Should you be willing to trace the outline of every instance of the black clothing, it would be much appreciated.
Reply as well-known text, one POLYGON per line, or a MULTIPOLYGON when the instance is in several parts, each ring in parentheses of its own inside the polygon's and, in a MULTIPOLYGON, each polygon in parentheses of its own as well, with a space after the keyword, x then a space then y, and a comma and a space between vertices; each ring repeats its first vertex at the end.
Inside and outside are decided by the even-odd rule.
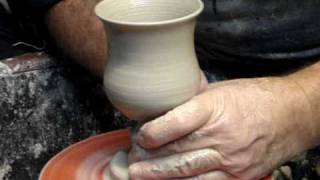
MULTIPOLYGON (((261 64, 288 62, 313 58, 317 58, 320 54, 320 0, 270 0, 266 1, 260 0, 203 0, 205 4, 205 10, 199 19, 198 27, 196 33, 196 39, 197 51, 200 58, 211 59, 222 61, 233 61, 254 63, 261 64)), ((39 49, 43 49, 47 44, 45 42, 43 20, 44 13, 59 0, 7 0, 13 14, 6 13, 3 7, 0 7, 0 58, 9 57, 15 54, 35 50, 30 46, 20 45, 11 46, 21 41, 33 45, 39 49)))
POLYGON ((198 23, 198 27, 196 35, 197 49, 200 57, 210 59, 214 59, 222 61, 237 61, 253 63, 277 63, 305 59, 316 58, 320 56, 320 0, 223 0, 203 0, 205 4, 205 9, 198 23))
POLYGON ((44 13, 52 6, 60 0, 7 0, 5 4, 9 5, 9 9, 0 4, 0 59, 6 58, 19 55, 24 53, 36 51, 41 50, 45 50, 47 45, 46 40, 47 39, 45 29, 43 23, 44 13))

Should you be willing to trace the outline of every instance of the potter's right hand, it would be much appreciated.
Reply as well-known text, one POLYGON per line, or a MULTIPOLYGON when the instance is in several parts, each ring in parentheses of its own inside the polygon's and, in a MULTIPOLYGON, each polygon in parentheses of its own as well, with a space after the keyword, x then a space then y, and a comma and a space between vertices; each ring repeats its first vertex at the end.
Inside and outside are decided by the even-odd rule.
POLYGON ((297 84, 285 78, 263 78, 259 79, 249 79, 229 81, 211 85, 202 93, 181 106, 169 112, 165 115, 144 125, 138 134, 137 140, 141 147, 140 151, 132 150, 129 156, 136 161, 129 167, 129 172, 132 179, 168 179, 177 178, 186 179, 195 178, 213 180, 250 180, 262 178, 279 165, 298 153, 310 147, 309 132, 304 131, 310 127, 307 121, 301 124, 301 120, 310 118, 310 106, 306 97, 297 84))

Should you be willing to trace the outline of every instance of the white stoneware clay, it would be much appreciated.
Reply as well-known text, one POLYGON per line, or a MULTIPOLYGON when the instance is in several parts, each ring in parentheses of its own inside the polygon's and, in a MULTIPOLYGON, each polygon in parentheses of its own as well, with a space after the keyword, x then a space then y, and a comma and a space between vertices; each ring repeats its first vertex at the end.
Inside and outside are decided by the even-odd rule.
POLYGON ((112 159, 110 162, 109 169, 110 174, 110 178, 114 180, 129 180, 128 171, 128 156, 127 152, 123 151, 119 151, 112 159))
POLYGON ((200 72, 194 48, 194 33, 196 18, 204 8, 201 0, 104 0, 97 5, 95 10, 97 15, 101 18, 105 26, 109 40, 109 56, 107 65, 104 75, 104 84, 106 93, 114 106, 131 119, 136 120, 141 120, 153 118, 183 103, 196 94, 199 89, 200 77, 200 72))
MULTIPOLYGON (((104 85, 106 93, 113 105, 129 118, 140 122, 156 117, 185 102, 199 92, 200 82, 200 71, 195 52, 194 45, 194 33, 196 18, 203 9, 203 3, 199 0, 104 0, 97 5, 95 11, 98 16, 103 21, 109 41, 109 54, 107 66, 104 75, 104 85)), ((127 154, 124 152, 119 152, 112 160, 110 165, 109 172, 110 179, 118 180, 119 179, 123 180, 128 179, 127 154)))

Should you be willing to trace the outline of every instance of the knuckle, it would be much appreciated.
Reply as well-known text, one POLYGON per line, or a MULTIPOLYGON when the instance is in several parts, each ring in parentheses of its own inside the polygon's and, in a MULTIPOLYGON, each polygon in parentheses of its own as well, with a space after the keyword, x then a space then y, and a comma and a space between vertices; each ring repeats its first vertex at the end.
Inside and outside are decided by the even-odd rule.
POLYGON ((188 157, 185 157, 186 160, 191 162, 190 164, 192 165, 193 169, 204 170, 211 170, 209 169, 220 167, 221 163, 221 159, 219 153, 218 154, 215 150, 209 149, 204 149, 202 150, 196 151, 191 154, 188 154, 188 157))
POLYGON ((222 165, 222 161, 223 157, 222 156, 219 152, 212 149, 205 149, 203 152, 202 158, 204 163, 204 165, 206 165, 210 167, 221 167, 222 165))

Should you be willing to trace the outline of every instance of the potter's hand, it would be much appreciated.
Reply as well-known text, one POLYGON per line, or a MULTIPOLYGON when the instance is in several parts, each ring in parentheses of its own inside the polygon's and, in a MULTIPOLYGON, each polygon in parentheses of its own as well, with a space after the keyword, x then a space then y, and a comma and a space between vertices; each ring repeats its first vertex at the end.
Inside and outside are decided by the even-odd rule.
POLYGON ((148 179, 193 178, 216 180, 227 180, 240 179, 245 180, 258 179, 268 174, 271 170, 298 153, 308 146, 301 121, 310 115, 310 109, 304 93, 299 86, 288 78, 263 78, 259 79, 248 79, 229 81, 208 86, 204 92, 183 105, 169 112, 165 115, 144 125, 137 136, 137 140, 143 149, 135 148, 130 152, 131 160, 138 162, 131 165, 129 171, 132 179, 148 179))

